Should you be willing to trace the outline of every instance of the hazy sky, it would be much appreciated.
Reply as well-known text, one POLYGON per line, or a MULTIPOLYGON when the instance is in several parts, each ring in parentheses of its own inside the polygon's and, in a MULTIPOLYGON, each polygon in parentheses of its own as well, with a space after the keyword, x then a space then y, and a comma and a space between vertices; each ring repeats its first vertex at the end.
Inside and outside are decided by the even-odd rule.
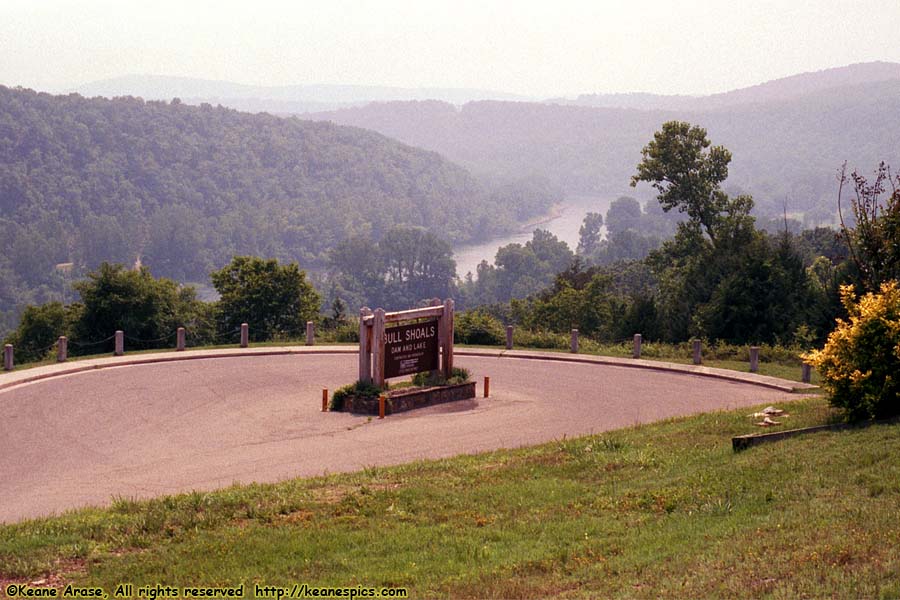
POLYGON ((900 0, 794 0, 706 2, 677 0, 503 2, 456 0, 449 2, 391 0, 365 1, 311 0, 282 1, 56 0, 0 0, 0 84, 57 90, 100 79, 136 73, 198 77, 267 85, 317 83, 369 84, 408 87, 460 87, 490 89, 543 97, 588 92, 652 91, 662 93, 714 93, 796 73, 873 60, 900 61, 900 0))

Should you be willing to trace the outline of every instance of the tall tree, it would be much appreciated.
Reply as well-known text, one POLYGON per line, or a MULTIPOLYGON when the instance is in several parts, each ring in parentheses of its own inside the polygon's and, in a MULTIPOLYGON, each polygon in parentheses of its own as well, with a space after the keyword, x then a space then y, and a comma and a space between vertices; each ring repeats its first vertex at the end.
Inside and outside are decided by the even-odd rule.
POLYGON ((604 220, 602 214, 594 212, 588 212, 583 219, 583 223, 579 229, 579 242, 577 248, 578 254, 584 256, 592 256, 598 251, 601 241, 601 230, 604 224, 604 220))
MULTIPOLYGON (((174 338, 176 327, 189 325, 198 310, 195 290, 164 278, 154 278, 147 267, 132 271, 118 264, 102 263, 96 271, 89 273, 87 279, 74 284, 74 288, 80 293, 83 309, 74 327, 78 344, 91 344, 107 339, 117 330, 123 330, 129 338, 129 344, 139 348, 150 348, 168 345, 174 338)), ((112 341, 106 341, 103 346, 88 347, 98 351, 112 349, 112 341)))
POLYGON ((629 230, 637 230, 641 229, 640 222, 643 215, 640 204, 636 199, 626 196, 622 196, 611 202, 606 214, 606 226, 610 235, 629 230))
POLYGON ((421 227, 395 226, 388 231, 380 241, 376 242, 368 234, 353 236, 340 243, 331 253, 330 262, 332 269, 333 293, 339 293, 353 304, 375 306, 410 307, 425 299, 450 296, 454 290, 456 273, 450 244, 421 227))
POLYGON ((736 227, 752 225, 749 213, 753 205, 752 198, 742 195, 731 199, 720 187, 728 175, 728 165, 731 160, 731 153, 722 146, 712 146, 706 136, 706 130, 686 122, 671 121, 663 124, 662 129, 654 134, 654 138, 642 149, 642 160, 637 167, 637 172, 631 179, 632 188, 642 181, 649 183, 659 192, 657 198, 664 210, 669 211, 675 208, 689 216, 688 226, 700 229, 715 248, 722 243, 721 238, 736 227))
POLYGON ((211 273, 211 281, 220 295, 219 306, 223 332, 233 332, 244 322, 248 323, 251 338, 255 340, 266 340, 278 335, 299 336, 304 329, 306 321, 314 319, 320 310, 320 296, 306 278, 306 273, 294 262, 281 266, 277 260, 246 256, 237 256, 222 269, 211 273))
POLYGON ((805 272, 790 239, 785 237, 777 248, 764 234, 756 229, 750 211, 754 205, 751 197, 743 195, 732 198, 720 188, 727 175, 731 154, 722 146, 711 146, 704 129, 684 122, 667 122, 642 151, 643 156, 631 183, 648 182, 659 192, 657 198, 665 212, 676 208, 688 216, 689 220, 679 223, 675 237, 651 254, 650 262, 659 278, 659 306, 667 338, 677 340, 697 335, 726 339, 736 343, 785 340, 803 320, 808 288, 805 272))

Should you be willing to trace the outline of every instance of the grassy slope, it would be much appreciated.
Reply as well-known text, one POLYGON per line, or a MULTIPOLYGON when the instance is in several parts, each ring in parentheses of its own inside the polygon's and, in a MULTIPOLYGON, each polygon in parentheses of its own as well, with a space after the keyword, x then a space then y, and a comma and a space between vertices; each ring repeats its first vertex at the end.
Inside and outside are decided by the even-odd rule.
MULTIPOLYGON (((716 413, 531 447, 388 468, 369 468, 360 473, 184 495, 144 502, 118 500, 110 509, 81 511, 58 518, 0 527, 0 579, 28 580, 45 575, 111 587, 120 582, 175 584, 247 582, 409 586, 414 596, 492 597, 583 597, 812 596, 895 597, 900 594, 900 461, 900 427, 889 426, 805 436, 732 454, 729 436, 756 430, 744 411, 716 413)), ((790 426, 820 423, 832 417, 824 399, 813 398, 790 403, 790 426)))

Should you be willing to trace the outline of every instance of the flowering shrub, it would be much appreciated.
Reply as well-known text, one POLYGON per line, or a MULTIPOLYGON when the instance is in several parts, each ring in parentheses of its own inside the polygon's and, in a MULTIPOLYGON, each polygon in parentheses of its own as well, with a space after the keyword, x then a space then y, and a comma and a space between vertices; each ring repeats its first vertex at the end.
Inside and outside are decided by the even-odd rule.
POLYGON ((843 409, 849 419, 883 418, 900 414, 900 288, 895 280, 881 285, 879 293, 867 293, 857 300, 852 286, 841 286, 841 299, 848 312, 849 320, 838 319, 836 328, 830 335, 824 348, 807 354, 802 357, 819 371, 825 388, 831 395, 831 404, 843 409))

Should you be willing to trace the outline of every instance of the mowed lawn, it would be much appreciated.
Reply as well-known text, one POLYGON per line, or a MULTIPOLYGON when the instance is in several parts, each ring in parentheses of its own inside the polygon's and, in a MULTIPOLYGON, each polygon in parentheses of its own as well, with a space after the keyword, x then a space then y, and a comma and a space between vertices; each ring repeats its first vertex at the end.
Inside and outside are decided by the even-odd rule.
MULTIPOLYGON (((359 473, 182 495, 149 501, 116 500, 110 509, 81 511, 54 518, 0 527, 0 580, 104 585, 110 593, 116 584, 225 585, 255 582, 275 585, 406 586, 412 597, 776 597, 897 598, 900 594, 900 425, 885 425, 802 436, 733 454, 730 436, 759 431, 745 409, 676 420, 525 448, 387 468, 371 468, 359 473)), ((806 398, 782 405, 791 415, 780 419, 790 427, 827 422, 834 417, 823 398, 806 398)))

